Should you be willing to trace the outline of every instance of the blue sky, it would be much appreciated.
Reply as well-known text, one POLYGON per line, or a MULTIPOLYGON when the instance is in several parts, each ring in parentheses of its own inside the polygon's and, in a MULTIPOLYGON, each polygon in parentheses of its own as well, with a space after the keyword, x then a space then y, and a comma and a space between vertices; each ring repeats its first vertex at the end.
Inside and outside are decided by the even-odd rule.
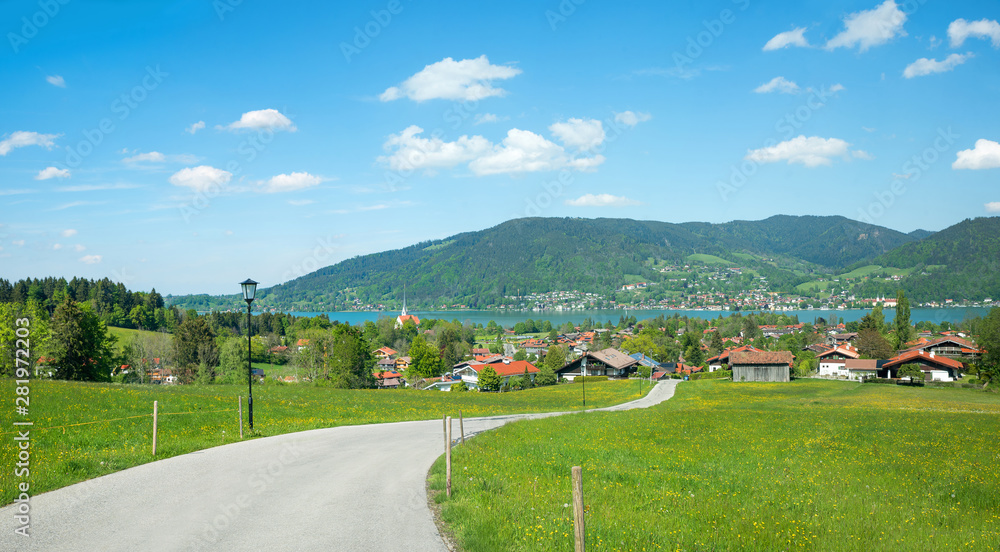
POLYGON ((980 2, 757 2, 750 0, 691 2, 506 1, 489 3, 388 1, 293 4, 233 0, 141 3, 44 1, 1 3, 0 86, 0 277, 109 277, 134 289, 171 293, 239 293, 238 282, 250 276, 268 287, 347 258, 485 228, 522 216, 625 217, 673 222, 760 219, 776 214, 844 215, 904 231, 939 230, 967 218, 1000 213, 1000 3, 980 2))

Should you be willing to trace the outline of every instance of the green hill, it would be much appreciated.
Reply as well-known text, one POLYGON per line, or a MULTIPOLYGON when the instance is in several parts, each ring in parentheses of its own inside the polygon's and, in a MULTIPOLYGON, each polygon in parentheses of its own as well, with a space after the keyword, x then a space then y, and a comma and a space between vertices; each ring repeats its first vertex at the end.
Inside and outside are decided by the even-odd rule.
POLYGON ((872 263, 892 267, 914 269, 900 283, 910 296, 919 302, 944 299, 967 300, 981 300, 988 297, 995 299, 1000 297, 1000 217, 985 217, 968 219, 918 241, 901 246, 875 259, 872 263))
MULTIPOLYGON (((813 278, 808 273, 835 274, 855 263, 868 261, 914 239, 900 232, 839 217, 777 216, 760 221, 736 221, 724 224, 692 223, 679 224, 625 219, 532 218, 512 220, 486 230, 462 233, 439 241, 419 243, 406 248, 356 257, 259 292, 262 305, 293 310, 331 310, 351 304, 384 304, 398 309, 405 283, 410 306, 431 307, 458 304, 481 308, 502 303, 504 297, 561 290, 607 293, 626 283, 625 275, 653 283, 663 278, 657 266, 695 262, 715 265, 729 258, 765 277, 773 288, 788 290, 813 278)), ((215 308, 239 304, 237 296, 220 297, 193 296, 168 299, 176 305, 215 308)))

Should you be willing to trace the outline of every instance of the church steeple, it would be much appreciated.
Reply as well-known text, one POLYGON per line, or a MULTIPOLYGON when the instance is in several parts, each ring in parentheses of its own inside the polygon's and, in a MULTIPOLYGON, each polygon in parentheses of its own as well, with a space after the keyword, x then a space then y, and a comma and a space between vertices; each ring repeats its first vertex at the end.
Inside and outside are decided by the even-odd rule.
POLYGON ((406 300, 405 283, 404 285, 404 296, 403 305, 402 309, 401 316, 407 316, 406 300))

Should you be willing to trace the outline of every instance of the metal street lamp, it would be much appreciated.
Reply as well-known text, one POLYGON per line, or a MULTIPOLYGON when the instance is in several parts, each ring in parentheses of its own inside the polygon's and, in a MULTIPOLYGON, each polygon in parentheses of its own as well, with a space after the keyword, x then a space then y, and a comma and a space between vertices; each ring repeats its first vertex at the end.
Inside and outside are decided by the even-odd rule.
POLYGON ((585 385, 586 369, 586 365, 587 357, 585 352, 581 364, 581 383, 583 395, 583 406, 586 407, 585 385))
POLYGON ((248 401, 249 423, 249 429, 253 431, 253 411, 252 388, 252 359, 251 336, 251 305, 255 298, 256 287, 258 283, 249 278, 241 283, 243 293, 243 297, 247 304, 248 312, 247 337, 248 335, 248 401))

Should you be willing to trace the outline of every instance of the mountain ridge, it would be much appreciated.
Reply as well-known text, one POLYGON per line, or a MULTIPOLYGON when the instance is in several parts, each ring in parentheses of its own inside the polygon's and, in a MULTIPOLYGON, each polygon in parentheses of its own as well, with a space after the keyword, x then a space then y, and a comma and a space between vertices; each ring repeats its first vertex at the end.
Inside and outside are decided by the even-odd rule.
MULTIPOLYGON (((725 223, 644 221, 615 218, 516 218, 483 230, 470 231, 397 249, 353 257, 258 292, 263 304, 287 310, 335 310, 363 305, 386 305, 398 309, 406 283, 410 305, 431 308, 459 305, 471 308, 486 308, 503 303, 504 297, 563 290, 609 294, 630 281, 662 281, 664 267, 709 261, 748 267, 756 274, 765 277, 773 290, 786 291, 812 279, 847 272, 849 268, 889 261, 915 266, 898 257, 885 257, 894 251, 940 234, 918 231, 908 234, 884 227, 835 216, 801 216, 777 215, 761 220, 736 220, 725 223)), ((879 284, 880 291, 894 293, 890 284, 879 284)), ((184 305, 184 297, 169 299, 184 305)), ((974 282, 965 286, 969 291, 975 287, 974 282)))

